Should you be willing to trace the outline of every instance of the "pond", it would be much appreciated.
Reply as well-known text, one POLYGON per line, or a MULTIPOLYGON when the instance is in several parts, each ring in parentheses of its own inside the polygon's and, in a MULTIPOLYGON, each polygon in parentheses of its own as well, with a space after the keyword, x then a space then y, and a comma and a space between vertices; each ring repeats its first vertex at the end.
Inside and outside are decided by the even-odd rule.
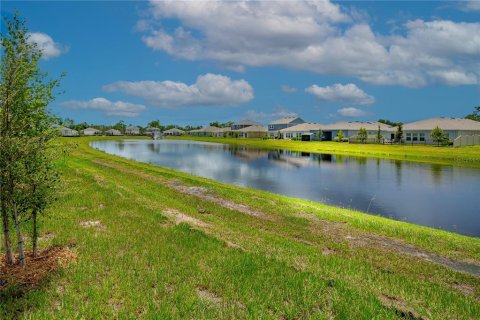
POLYGON ((471 236, 480 236, 480 169, 454 166, 382 159, 324 154, 302 153, 283 150, 268 151, 249 147, 204 142, 177 140, 121 140, 117 141, 92 141, 91 146, 107 153, 138 161, 161 166, 226 183, 314 201, 351 209, 426 226, 433 227, 471 236))

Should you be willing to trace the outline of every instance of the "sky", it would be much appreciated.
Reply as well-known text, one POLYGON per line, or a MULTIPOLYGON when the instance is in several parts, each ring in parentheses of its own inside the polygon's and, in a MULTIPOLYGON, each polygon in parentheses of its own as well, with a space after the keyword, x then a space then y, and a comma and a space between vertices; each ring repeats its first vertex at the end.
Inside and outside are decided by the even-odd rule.
POLYGON ((8 18, 18 11, 27 21, 31 40, 44 52, 40 67, 52 77, 67 73, 61 82, 62 94, 49 106, 56 115, 92 124, 112 124, 120 120, 130 124, 144 125, 158 118, 162 124, 207 125, 211 122, 250 119, 266 123, 276 118, 298 115, 306 121, 325 124, 340 121, 369 121, 383 119, 406 122, 439 116, 464 117, 480 104, 480 0, 455 2, 440 1, 297 1, 1 1, 1 15, 8 18))

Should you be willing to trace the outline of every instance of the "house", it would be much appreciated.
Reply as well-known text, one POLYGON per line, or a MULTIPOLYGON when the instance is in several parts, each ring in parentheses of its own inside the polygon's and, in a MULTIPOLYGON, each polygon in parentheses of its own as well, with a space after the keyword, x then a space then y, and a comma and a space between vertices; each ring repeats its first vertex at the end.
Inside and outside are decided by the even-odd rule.
POLYGON ((186 131, 177 128, 174 128, 167 130, 162 133, 166 136, 180 136, 186 133, 184 132, 186 131))
POLYGON ((240 121, 235 123, 231 126, 231 130, 233 131, 238 130, 251 126, 264 126, 260 123, 252 120, 242 120, 240 121))
POLYGON ((79 134, 77 130, 72 129, 65 127, 57 125, 52 126, 57 129, 60 135, 64 137, 72 137, 79 136, 79 134))
POLYGON ((89 127, 91 128, 87 128, 83 130, 83 134, 86 136, 102 135, 102 131, 94 128, 89 127))
POLYGON ((320 138, 318 134, 320 129, 322 128, 322 124, 312 123, 302 123, 294 126, 288 127, 280 130, 280 138, 285 139, 289 139, 296 138, 303 141, 320 140, 320 138))
POLYGON ((147 127, 144 132, 145 135, 147 136, 151 136, 153 137, 156 133, 157 135, 162 132, 161 131, 159 128, 154 127, 147 127))
POLYGON ((208 126, 210 127, 206 127, 199 129, 189 131, 189 135, 208 137, 223 137, 225 133, 226 132, 231 131, 231 128, 220 128, 213 126, 208 126))
POLYGON ((378 122, 372 121, 368 122, 354 121, 349 122, 339 122, 331 124, 325 125, 321 128, 323 136, 321 140, 330 141, 334 140, 340 130, 343 132, 343 138, 349 138, 357 136, 360 129, 362 128, 366 130, 368 137, 377 137, 378 131, 380 127, 381 136, 386 140, 393 140, 396 129, 388 125, 378 122))
POLYGON ((278 131, 298 124, 305 123, 305 121, 299 117, 288 117, 286 118, 280 119, 270 122, 268 125, 269 136, 273 137, 277 137, 278 131))
POLYGON ((451 141, 455 140, 458 136, 475 135, 480 135, 480 122, 468 119, 441 117, 439 118, 432 118, 414 122, 403 124, 403 138, 405 143, 416 144, 435 144, 430 135, 432 130, 437 126, 442 129, 451 141))
POLYGON ((109 136, 120 136, 123 134, 118 130, 114 129, 110 129, 106 131, 105 134, 109 136))
POLYGON ((265 126, 261 125, 252 125, 240 129, 235 131, 238 135, 239 137, 244 138, 263 138, 268 136, 268 130, 265 126))
POLYGON ((140 135, 140 128, 136 126, 128 126, 125 130, 125 134, 128 135, 140 135))

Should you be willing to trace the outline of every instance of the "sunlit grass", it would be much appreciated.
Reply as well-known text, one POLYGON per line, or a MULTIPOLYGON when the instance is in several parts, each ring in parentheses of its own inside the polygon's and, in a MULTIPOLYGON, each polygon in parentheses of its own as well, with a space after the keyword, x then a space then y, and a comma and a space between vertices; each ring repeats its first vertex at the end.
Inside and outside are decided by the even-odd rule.
POLYGON ((42 246, 53 244, 74 246, 78 253, 77 262, 22 297, 2 296, 0 303, 0 318, 57 319, 143 318, 154 319, 182 318, 207 319, 217 318, 328 319, 399 319, 403 308, 429 319, 475 319, 480 313, 480 279, 474 276, 457 272, 445 267, 377 245, 363 245, 355 240, 383 237, 413 245, 429 252, 463 261, 480 261, 480 240, 447 232, 368 215, 353 211, 224 184, 163 168, 115 157, 90 148, 86 142, 100 138, 63 139, 77 143, 71 155, 58 163, 63 175, 64 186, 58 201, 42 221, 42 233, 52 232, 55 236, 50 242, 41 242, 42 246), (265 214, 267 218, 255 217, 202 198, 182 193, 169 186, 174 181, 178 185, 206 187, 211 194, 236 204, 242 204, 265 214), (167 218, 166 210, 175 210, 202 222, 204 226, 177 224, 167 218), (399 299, 393 307, 382 303, 381 295, 399 299), (103 228, 79 226, 81 221, 99 221, 103 228))

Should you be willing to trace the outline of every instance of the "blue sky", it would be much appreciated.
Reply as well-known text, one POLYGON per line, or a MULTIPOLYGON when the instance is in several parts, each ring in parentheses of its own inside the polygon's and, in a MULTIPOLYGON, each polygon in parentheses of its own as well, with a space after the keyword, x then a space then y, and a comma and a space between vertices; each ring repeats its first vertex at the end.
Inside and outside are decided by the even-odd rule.
POLYGON ((339 121, 387 119, 406 122, 436 116, 463 117, 480 104, 480 1, 448 2, 421 1, 383 2, 354 1, 332 2, 325 1, 211 2, 84 1, 80 2, 2 1, 2 16, 7 16, 18 10, 26 19, 34 40, 43 48, 45 57, 40 66, 54 76, 66 71, 61 87, 65 92, 50 107, 60 116, 97 124, 110 124, 122 119, 127 123, 143 125, 156 118, 163 124, 207 124, 213 120, 224 121, 250 118, 266 123, 273 118, 296 114, 311 122, 328 123, 339 121))

